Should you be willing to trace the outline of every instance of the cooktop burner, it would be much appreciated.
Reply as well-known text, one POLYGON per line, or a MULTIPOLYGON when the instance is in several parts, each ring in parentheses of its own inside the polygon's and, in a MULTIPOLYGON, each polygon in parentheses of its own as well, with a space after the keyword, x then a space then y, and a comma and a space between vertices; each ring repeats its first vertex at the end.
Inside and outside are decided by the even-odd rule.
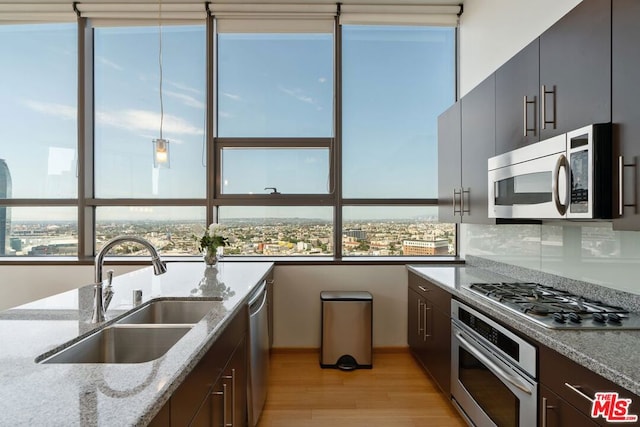
POLYGON ((513 311, 549 328, 570 329, 601 329, 605 328, 626 329, 640 329, 640 316, 622 308, 579 296, 572 293, 536 283, 526 282, 500 282, 496 283, 472 283, 469 287, 472 291, 492 300, 513 311))

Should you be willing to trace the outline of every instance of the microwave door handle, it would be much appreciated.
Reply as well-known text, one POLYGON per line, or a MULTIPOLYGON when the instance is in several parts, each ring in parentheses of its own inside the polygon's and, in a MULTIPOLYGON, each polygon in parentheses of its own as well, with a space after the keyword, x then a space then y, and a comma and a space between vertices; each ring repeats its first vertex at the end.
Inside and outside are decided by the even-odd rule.
POLYGON ((559 181, 560 169, 564 168, 566 172, 567 180, 566 190, 568 194, 570 192, 569 175, 569 165, 566 156, 563 154, 561 154, 556 163, 553 173, 553 182, 552 191, 555 204, 556 208, 560 215, 565 215, 567 208, 567 203, 563 204, 560 202, 559 185, 559 181))

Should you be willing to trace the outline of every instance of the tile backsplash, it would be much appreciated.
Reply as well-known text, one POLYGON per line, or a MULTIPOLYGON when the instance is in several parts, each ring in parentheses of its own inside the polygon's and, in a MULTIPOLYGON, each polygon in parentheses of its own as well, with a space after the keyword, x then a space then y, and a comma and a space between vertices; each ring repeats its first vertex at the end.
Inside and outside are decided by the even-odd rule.
POLYGON ((550 223, 541 225, 484 225, 464 224, 460 225, 460 252, 463 257, 469 255, 549 273, 568 278, 591 283, 640 295, 640 232, 613 231, 610 223, 586 224, 582 225, 550 223))

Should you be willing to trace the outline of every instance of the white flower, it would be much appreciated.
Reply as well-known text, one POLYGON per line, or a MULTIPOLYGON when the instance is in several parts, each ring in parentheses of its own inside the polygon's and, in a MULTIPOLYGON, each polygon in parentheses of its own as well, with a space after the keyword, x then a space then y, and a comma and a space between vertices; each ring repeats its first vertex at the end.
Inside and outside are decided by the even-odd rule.
POLYGON ((208 228, 208 233, 211 237, 215 236, 217 231, 221 228, 220 224, 214 223, 212 223, 208 228))

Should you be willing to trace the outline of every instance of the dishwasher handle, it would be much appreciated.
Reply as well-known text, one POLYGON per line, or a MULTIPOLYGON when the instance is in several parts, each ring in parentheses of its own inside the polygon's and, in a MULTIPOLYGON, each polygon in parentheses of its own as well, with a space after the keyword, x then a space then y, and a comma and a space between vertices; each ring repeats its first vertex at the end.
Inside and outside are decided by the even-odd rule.
POLYGON ((249 310, 249 316, 252 316, 261 311, 266 303, 267 299, 266 286, 264 282, 263 282, 258 289, 258 290, 251 300, 250 300, 248 304, 249 310))

